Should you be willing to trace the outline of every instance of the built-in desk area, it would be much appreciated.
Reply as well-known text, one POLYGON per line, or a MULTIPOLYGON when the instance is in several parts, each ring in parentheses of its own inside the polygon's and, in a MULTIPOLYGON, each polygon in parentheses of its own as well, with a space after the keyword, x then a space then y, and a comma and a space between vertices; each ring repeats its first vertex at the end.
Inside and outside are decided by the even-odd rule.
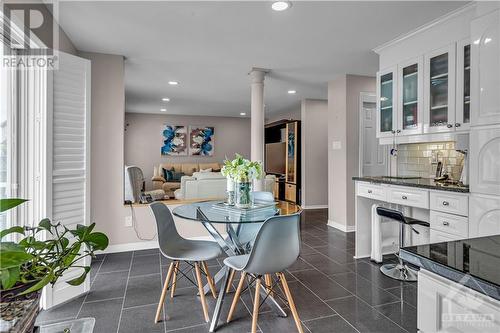
POLYGON ((389 222, 383 224, 375 211, 377 206, 383 206, 400 210, 405 215, 430 223, 430 228, 415 226, 419 234, 407 230, 406 241, 411 245, 423 244, 469 238, 469 191, 468 187, 452 184, 442 184, 426 178, 413 178, 409 179, 389 177, 353 177, 355 184, 355 203, 356 245, 355 254, 356 258, 369 257, 374 261, 381 262, 383 254, 396 253, 398 244, 398 224, 389 222))

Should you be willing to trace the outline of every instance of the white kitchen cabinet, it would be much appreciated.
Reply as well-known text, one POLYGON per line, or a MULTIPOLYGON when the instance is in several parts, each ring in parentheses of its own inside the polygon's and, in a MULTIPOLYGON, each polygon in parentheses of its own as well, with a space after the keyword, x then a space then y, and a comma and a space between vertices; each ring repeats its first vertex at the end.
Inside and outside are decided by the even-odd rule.
POLYGON ((391 67, 391 68, 377 72, 377 77, 377 138, 390 137, 395 134, 397 118, 397 67, 391 67))
POLYGON ((465 237, 457 236, 456 234, 452 234, 438 230, 434 229, 430 229, 429 234, 429 242, 432 243, 436 243, 447 242, 457 240, 464 238, 465 237))
POLYGON ((471 46, 470 37, 457 42, 456 81, 456 110, 455 129, 458 131, 468 131, 470 127, 470 95, 471 57, 471 46))
POLYGON ((445 47, 429 52, 424 55, 424 133, 434 133, 454 131, 455 117, 455 70, 455 43, 451 43, 445 47))
POLYGON ((500 10, 496 10, 492 12, 476 19, 471 22, 472 57, 471 88, 471 126, 500 124, 500 10))
POLYGON ((423 129, 423 57, 421 56, 402 63, 398 64, 398 105, 396 109, 397 126, 396 131, 397 135, 410 135, 421 134, 423 129))
POLYGON ((476 194, 471 194, 469 200, 470 204, 469 221, 469 238, 500 234, 500 197, 496 196, 488 196, 476 194))
POLYGON ((472 127, 470 134, 470 192, 500 196, 500 126, 487 128, 479 127, 472 127))
POLYGON ((468 218, 466 217, 431 210, 430 213, 431 242, 432 242, 432 238, 433 232, 437 231, 441 233, 446 233, 449 238, 453 238, 452 234, 457 237, 454 239, 463 239, 468 237, 468 218))
POLYGON ((449 280, 421 268, 418 275, 417 320, 417 327, 420 332, 457 332, 478 333, 499 332, 500 328, 500 302, 490 297, 462 285, 449 280))

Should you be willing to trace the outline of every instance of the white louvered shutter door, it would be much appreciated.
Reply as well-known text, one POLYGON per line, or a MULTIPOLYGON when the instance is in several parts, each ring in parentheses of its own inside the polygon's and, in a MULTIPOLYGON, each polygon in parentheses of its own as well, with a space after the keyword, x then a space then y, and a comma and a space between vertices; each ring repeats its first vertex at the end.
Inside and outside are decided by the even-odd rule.
MULTIPOLYGON (((90 61, 85 59, 59 52, 59 68, 52 73, 52 112, 48 112, 47 124, 48 142, 48 170, 48 202, 47 212, 53 222, 60 222, 69 228, 74 228, 78 224, 89 225, 90 217, 90 76, 90 61)), ((81 286, 71 286, 64 281, 80 276, 82 269, 74 269, 69 271, 51 288, 47 288, 47 292, 43 307, 48 308, 64 302, 89 290, 90 286, 89 277, 81 286)), ((90 258, 81 261, 86 265, 90 265, 90 258)))

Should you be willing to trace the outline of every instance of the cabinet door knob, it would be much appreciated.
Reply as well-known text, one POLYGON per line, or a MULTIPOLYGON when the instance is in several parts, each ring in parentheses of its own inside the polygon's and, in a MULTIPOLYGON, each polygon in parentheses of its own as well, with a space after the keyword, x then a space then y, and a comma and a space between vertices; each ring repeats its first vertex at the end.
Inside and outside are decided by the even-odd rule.
POLYGON ((447 124, 447 128, 451 128, 454 126, 451 124, 447 124))
POLYGON ((462 125, 459 123, 457 123, 456 122, 455 127, 459 127, 462 125))
POLYGON ((449 202, 445 201, 442 202, 443 206, 449 206, 449 202))
POLYGON ((445 226, 449 226, 449 222, 445 221, 444 220, 442 224, 445 226))
POLYGON ((399 129, 398 128, 397 133, 401 133, 401 130, 399 129))
POLYGON ((372 190, 370 190, 366 191, 370 194, 372 193, 372 190))
POLYGON ((402 198, 403 200, 407 200, 408 199, 407 196, 403 195, 402 198))
POLYGON ((390 132, 393 134, 397 133, 393 130, 390 132))

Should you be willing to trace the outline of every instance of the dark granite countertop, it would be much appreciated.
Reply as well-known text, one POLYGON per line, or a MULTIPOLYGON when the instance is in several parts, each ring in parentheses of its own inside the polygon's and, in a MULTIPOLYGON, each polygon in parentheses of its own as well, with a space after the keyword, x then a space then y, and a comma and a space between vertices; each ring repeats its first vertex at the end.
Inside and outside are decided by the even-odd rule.
POLYGON ((403 260, 470 288, 500 301, 500 235, 484 237, 430 244, 406 247, 400 249, 400 256, 403 260))
POLYGON ((352 177, 353 180, 358 181, 362 181, 374 183, 379 183, 395 185, 414 187, 430 189, 465 193, 469 193, 469 187, 463 185, 437 182, 430 178, 412 178, 381 176, 368 176, 364 177, 352 177))

